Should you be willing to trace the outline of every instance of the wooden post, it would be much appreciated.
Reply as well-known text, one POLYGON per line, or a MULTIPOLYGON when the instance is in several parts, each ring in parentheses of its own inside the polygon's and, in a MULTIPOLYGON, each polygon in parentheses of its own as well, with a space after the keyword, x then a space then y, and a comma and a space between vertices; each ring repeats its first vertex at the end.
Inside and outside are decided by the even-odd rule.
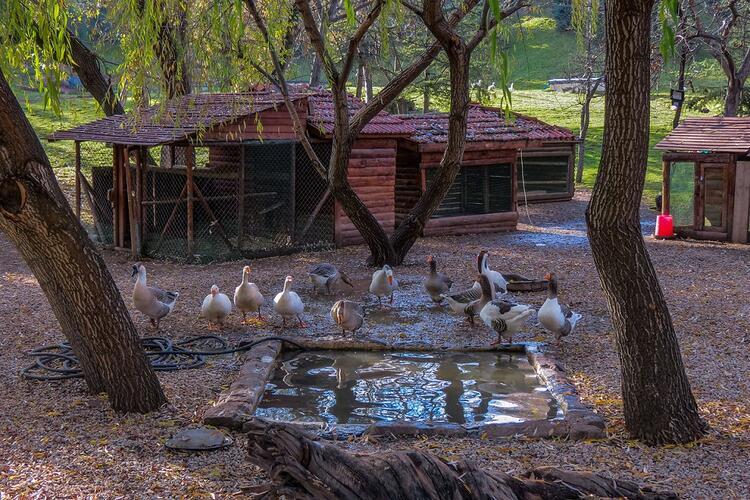
POLYGON ((291 194, 290 201, 290 228, 289 232, 293 245, 295 241, 296 221, 296 147, 295 143, 291 143, 291 161, 290 190, 291 194))
POLYGON ((733 223, 731 237, 731 241, 741 243, 747 243, 748 239, 750 210, 750 162, 744 161, 737 161, 736 166, 734 206, 733 223))
POLYGON ((238 233, 237 240, 237 249, 241 252, 243 247, 244 229, 244 216, 245 194, 245 171, 246 167, 245 162, 245 145, 240 142, 240 165, 238 175, 238 194, 237 199, 238 203, 237 212, 237 222, 238 226, 237 229, 238 233))
POLYGON ((75 140, 75 209, 77 218, 80 223, 81 217, 81 184, 80 180, 81 172, 81 155, 80 142, 75 140))
POLYGON ((663 169, 662 192, 662 201, 661 214, 670 214, 670 168, 671 163, 667 160, 663 160, 663 169))
POLYGON ((142 256, 143 242, 143 167, 145 156, 143 147, 138 147, 136 151, 136 180, 135 178, 136 190, 135 194, 136 202, 136 223, 137 231, 136 250, 138 257, 142 256))
POLYGON ((137 220, 137 211, 134 193, 134 184, 130 167, 129 148, 125 147, 123 150, 123 165, 125 181, 125 185, 127 192, 126 197, 128 208, 128 219, 129 225, 131 258, 135 259, 141 258, 138 249, 138 236, 139 230, 137 220))
POLYGON ((193 239, 194 237, 193 214, 194 216, 193 205, 194 188, 193 179, 193 169, 194 165, 193 146, 191 145, 185 149, 186 157, 186 186, 187 208, 187 259, 191 261, 193 257, 194 243, 193 239))

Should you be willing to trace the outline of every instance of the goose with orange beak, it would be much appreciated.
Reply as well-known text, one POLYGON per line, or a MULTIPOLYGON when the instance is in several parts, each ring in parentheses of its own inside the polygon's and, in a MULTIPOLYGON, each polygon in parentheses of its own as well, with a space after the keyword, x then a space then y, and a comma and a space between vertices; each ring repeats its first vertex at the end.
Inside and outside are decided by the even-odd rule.
POLYGON ((558 298, 558 282, 554 273, 551 272, 544 276, 548 283, 548 296, 538 313, 538 317, 539 321, 546 330, 556 335, 557 342, 563 337, 568 335, 574 330, 577 323, 582 317, 581 314, 572 311, 568 305, 561 303, 558 298))
POLYGON ((255 283, 249 281, 249 276, 252 269, 248 266, 243 267, 242 283, 235 289, 234 300, 234 305, 241 312, 243 319, 243 323, 247 323, 247 313, 256 312, 258 320, 262 320, 261 309, 265 302, 265 300, 258 287, 255 283))
POLYGON ((386 264, 382 269, 378 270, 373 273, 371 283, 369 289, 370 293, 378 297, 378 301, 379 305, 382 305, 382 298, 388 296, 392 305, 393 301, 393 296, 394 292, 398 287, 398 281, 395 279, 392 268, 386 264))
POLYGON ((300 317, 304 310, 304 304, 298 294, 292 290, 292 284, 293 280, 292 276, 287 276, 285 279, 283 290, 274 297, 274 311, 282 317, 282 328, 285 328, 288 319, 296 318, 299 322, 299 326, 303 328, 307 326, 300 317))

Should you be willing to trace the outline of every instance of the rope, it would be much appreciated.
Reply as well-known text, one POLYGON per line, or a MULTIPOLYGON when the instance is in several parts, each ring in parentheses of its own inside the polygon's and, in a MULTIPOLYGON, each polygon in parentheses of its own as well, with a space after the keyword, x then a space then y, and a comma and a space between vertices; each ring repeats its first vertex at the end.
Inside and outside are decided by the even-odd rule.
POLYGON ((525 178, 523 158, 523 151, 522 149, 518 151, 520 155, 521 173, 522 185, 524 200, 524 205, 528 221, 529 221, 529 225, 533 225, 528 208, 528 202, 526 189, 525 184, 525 178))
MULTIPOLYGON (((173 371, 199 368, 206 364, 206 356, 222 355, 247 351, 256 345, 269 340, 277 340, 291 344, 300 349, 304 349, 301 345, 282 337, 264 337, 251 342, 244 341, 233 347, 229 346, 226 340, 215 335, 205 335, 177 341, 164 337, 147 337, 140 340, 146 355, 155 371, 173 371)), ((27 379, 49 381, 82 378, 83 373, 69 343, 63 343, 45 346, 29 351, 27 355, 35 358, 34 363, 22 370, 21 375, 27 379)))

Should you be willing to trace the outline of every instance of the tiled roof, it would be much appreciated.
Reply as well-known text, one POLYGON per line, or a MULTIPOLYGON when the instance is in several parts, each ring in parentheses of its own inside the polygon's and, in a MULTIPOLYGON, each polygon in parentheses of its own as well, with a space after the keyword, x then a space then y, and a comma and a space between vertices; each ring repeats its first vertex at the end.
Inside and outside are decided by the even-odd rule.
POLYGON ((708 118, 689 118, 684 120, 660 142, 655 147, 656 149, 676 152, 695 153, 731 153, 746 154, 750 153, 750 118, 730 117, 710 117, 708 118))
MULTIPOLYGON (((334 127, 334 105, 330 92, 321 91, 312 95, 308 98, 309 106, 308 124, 320 131, 322 135, 332 136, 334 127)), ((361 135, 411 136, 414 132, 414 128, 397 116, 381 111, 362 130, 361 135)), ((365 105, 362 101, 350 95, 349 100, 349 106, 350 116, 353 116, 356 111, 365 105)))
MULTIPOLYGON (((469 108, 466 139, 470 142, 507 142, 523 140, 530 140, 544 142, 574 142, 577 138, 570 130, 549 124, 527 116, 515 113, 512 120, 507 121, 502 110, 475 105, 469 108)), ((427 113, 421 114, 397 115, 401 119, 415 127, 415 134, 410 138, 415 142, 423 144, 447 142, 448 128, 448 113, 427 113)))
MULTIPOLYGON (((71 129, 55 132, 49 136, 49 140, 64 140, 95 141, 129 145, 152 146, 185 140, 217 125, 232 121, 239 118, 283 105, 281 94, 265 92, 249 92, 247 93, 203 94, 192 94, 170 101, 163 106, 159 105, 150 107, 138 113, 112 116, 91 122, 71 129)), ((295 94, 290 97, 295 101, 304 98, 305 94, 295 94)))

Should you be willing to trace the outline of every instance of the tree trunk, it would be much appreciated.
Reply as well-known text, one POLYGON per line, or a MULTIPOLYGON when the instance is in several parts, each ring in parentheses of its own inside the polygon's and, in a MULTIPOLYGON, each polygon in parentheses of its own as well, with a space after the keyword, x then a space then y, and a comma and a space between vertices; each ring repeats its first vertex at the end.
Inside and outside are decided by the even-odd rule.
POLYGON ((654 0, 611 0, 606 8, 606 98, 605 123, 601 163, 586 216, 593 257, 610 310, 621 367, 622 393, 626 426, 631 435, 649 444, 689 442, 700 437, 705 430, 685 372, 672 322, 661 288, 641 234, 639 212, 646 171, 649 140, 649 68, 650 17, 654 0))
POLYGON ((373 98, 373 79, 372 70, 371 66, 367 60, 364 60, 363 71, 365 86, 365 102, 370 103, 373 98))
POLYGON ((89 389, 95 393, 106 391, 113 409, 120 411, 146 412, 156 410, 166 402, 158 380, 140 345, 139 337, 121 297, 102 259, 73 214, 68 203, 58 185, 43 148, 0 71, 0 228, 15 245, 36 277, 78 359, 89 389))
POLYGON ((736 76, 731 76, 728 80, 728 85, 725 99, 724 116, 729 117, 736 117, 740 107, 744 82, 736 76))
POLYGON ((105 75, 100 66, 99 59, 96 54, 92 51, 76 36, 72 32, 68 31, 71 48, 71 53, 76 73, 81 79, 82 84, 100 105, 106 116, 124 114, 123 108, 119 100, 116 96, 114 90, 110 77, 105 75))
POLYGON ((430 73, 428 68, 425 72, 423 90, 423 104, 422 108, 424 113, 428 113, 430 110, 430 73))
POLYGON ((456 47, 446 48, 446 53, 449 61, 451 96, 448 139, 445 152, 435 177, 406 217, 391 236, 391 243, 395 251, 396 259, 395 264, 400 264, 416 241, 421 235, 426 223, 445 197, 460 171, 465 145, 465 139, 467 127, 468 107, 470 101, 468 80, 470 61, 470 54, 463 43, 458 43, 456 47))
POLYGON ((590 123, 590 108, 591 102, 596 93, 601 82, 602 78, 598 78, 593 84, 590 80, 587 82, 586 93, 581 113, 580 134, 580 141, 578 145, 578 152, 576 172, 575 182, 578 184, 582 183, 582 179, 585 163, 586 141, 588 130, 590 123))
POLYGON ((364 68, 361 61, 361 58, 358 58, 357 77, 356 86, 356 90, 355 94, 358 99, 361 99, 363 90, 364 82, 364 68))
POLYGON ((246 424, 250 460, 268 473, 274 484, 262 486, 255 490, 269 498, 321 499, 354 498, 365 500, 392 500, 451 499, 455 500, 492 499, 562 499, 592 497, 615 497, 649 499, 675 499, 676 494, 668 492, 656 492, 649 488, 641 488, 635 483, 591 473, 571 472, 549 467, 540 467, 521 477, 514 477, 504 473, 486 471, 473 462, 463 461, 448 463, 433 455, 418 451, 401 451, 376 454, 357 454, 343 450, 336 445, 314 440, 298 428, 288 424, 264 422, 256 419, 246 424))

